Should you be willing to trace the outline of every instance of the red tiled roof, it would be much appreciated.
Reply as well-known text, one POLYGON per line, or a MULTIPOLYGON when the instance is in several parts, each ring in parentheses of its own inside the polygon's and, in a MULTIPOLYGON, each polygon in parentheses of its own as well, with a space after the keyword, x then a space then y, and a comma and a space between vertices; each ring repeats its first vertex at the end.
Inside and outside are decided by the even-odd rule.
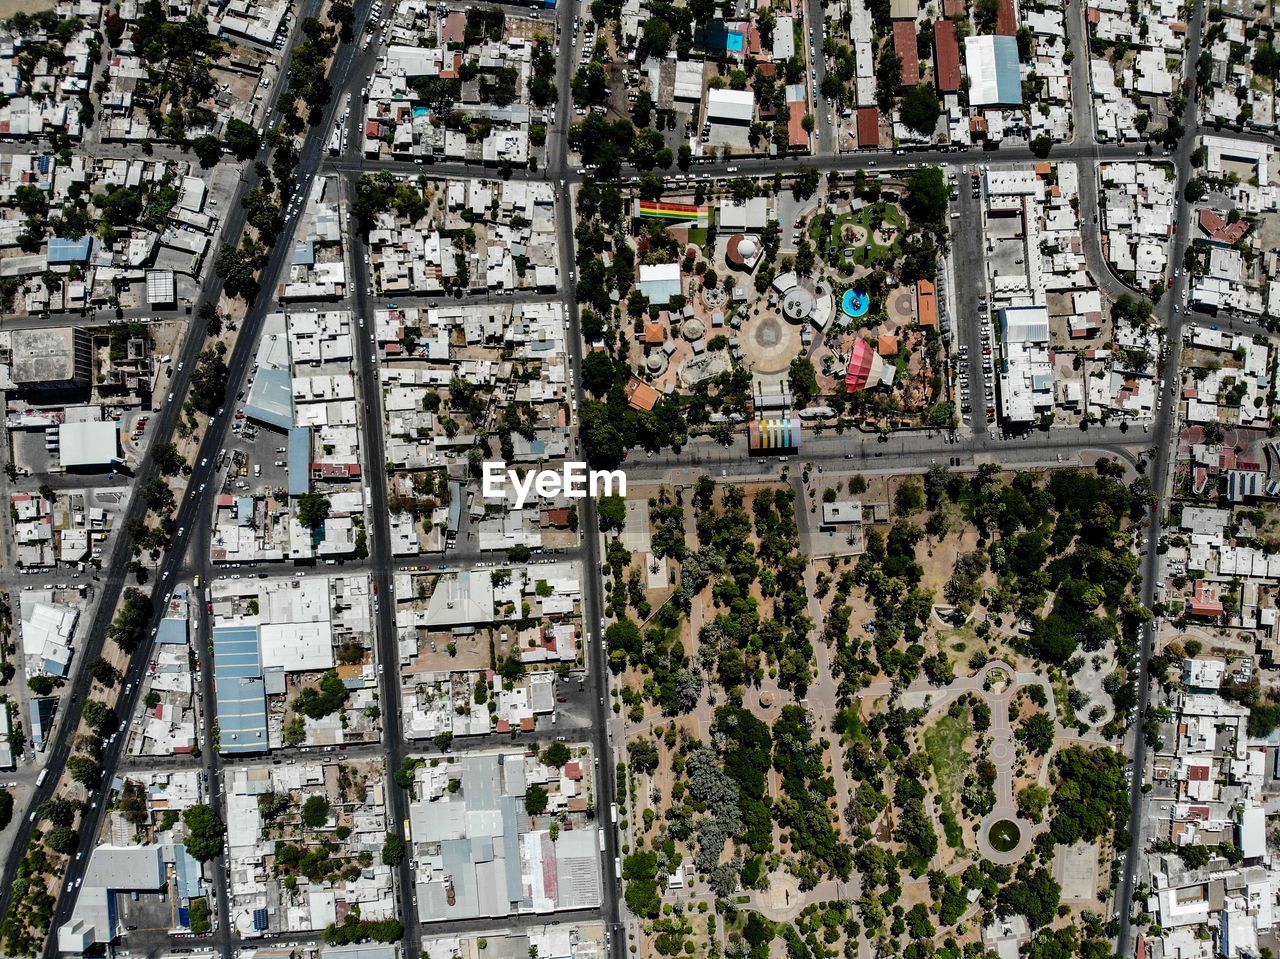
POLYGON ((624 391, 627 397, 629 405, 636 409, 649 411, 655 407, 660 397, 659 392, 651 386, 632 376, 624 391))
POLYGON ((809 146, 809 135, 804 126, 805 105, 802 101, 788 104, 789 113, 788 122, 789 146, 793 148, 804 148, 809 146))
POLYGON ((936 290, 935 283, 926 279, 919 279, 916 284, 916 292, 918 316, 918 325, 923 326, 936 326, 938 321, 936 290))
POLYGON ((1245 220, 1241 219, 1233 223, 1216 211, 1202 208, 1199 212, 1199 227, 1215 241, 1227 244, 1234 244, 1248 232, 1250 226, 1245 220))
POLYGON ((934 25, 935 49, 936 85, 939 91, 943 93, 957 92, 961 85, 960 55, 955 25, 952 20, 937 20, 934 25))
POLYGON ((879 116, 878 109, 874 107, 862 107, 857 110, 857 136, 859 146, 879 146, 879 116))
POLYGON ((894 24, 894 47, 901 61, 901 83, 905 86, 916 86, 920 81, 920 71, 916 40, 916 23, 910 20, 896 20, 894 24))

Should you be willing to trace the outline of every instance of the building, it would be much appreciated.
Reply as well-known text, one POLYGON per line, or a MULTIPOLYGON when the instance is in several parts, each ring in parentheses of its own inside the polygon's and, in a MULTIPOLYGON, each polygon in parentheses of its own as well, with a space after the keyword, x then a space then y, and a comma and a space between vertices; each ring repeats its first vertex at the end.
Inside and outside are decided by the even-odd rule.
MULTIPOLYGON (((167 881, 164 847, 158 845, 144 846, 101 845, 93 849, 71 918, 58 929, 58 951, 80 954, 94 943, 111 943, 121 932, 120 914, 115 901, 118 892, 155 892, 166 887, 167 881)), ((185 847, 168 847, 179 850, 186 856, 185 847)))
POLYGON ((917 46, 917 34, 915 20, 896 20, 893 24, 894 47, 901 63, 901 82, 903 86, 915 86, 919 84, 921 77, 917 46))
POLYGON ((867 147, 878 148, 880 144, 880 120, 878 108, 871 106, 858 107, 856 118, 857 122, 857 138, 859 147, 867 147))
POLYGON ((598 908, 602 900, 601 875, 595 827, 586 823, 560 832, 556 841, 551 841, 548 816, 529 817, 523 801, 529 785, 556 784, 560 789, 551 793, 549 809, 584 815, 588 806, 581 763, 571 762, 560 770, 547 769, 534 757, 506 750, 464 755, 459 762, 417 769, 414 793, 420 798, 409 805, 412 858, 415 862, 418 918, 423 923, 480 918, 500 918, 515 914, 598 908), (450 789, 451 779, 461 783, 450 789))
POLYGON ((1047 308, 1040 306, 1003 308, 999 313, 1002 335, 1002 355, 999 379, 1002 418, 1011 423, 1028 423, 1052 409, 1054 376, 1048 353, 1049 321, 1047 308))
POLYGON ((220 750, 223 754, 264 752, 269 748, 267 720, 266 694, 258 629, 252 626, 226 626, 213 628, 214 667, 217 713, 220 731, 220 750))
POLYGON ((955 21, 948 19, 939 19, 934 24, 935 81, 939 94, 958 93, 962 83, 959 48, 955 21))
POLYGON ((682 293, 679 263, 669 263, 667 264, 647 264, 639 266, 639 275, 638 288, 651 305, 662 306, 667 304, 672 298, 682 293))
POLYGON ((971 107, 1017 106, 1022 104, 1021 74, 1016 37, 983 35, 966 37, 965 42, 965 58, 970 83, 969 100, 971 107))
POLYGON ((87 333, 78 328, 65 327, 46 329, 14 330, 11 334, 11 378, 18 387, 49 389, 83 388, 88 385, 92 368, 92 343, 87 333))
POLYGON ((918 323, 921 327, 936 327, 938 322, 938 311, 936 287, 932 281, 925 279, 919 279, 916 284, 917 315, 918 323))
POLYGON ((115 422, 94 421, 62 422, 58 427, 59 457, 63 469, 95 469, 109 466, 119 459, 118 427, 115 422))
POLYGON ((149 270, 146 275, 146 292, 148 304, 153 308, 172 308, 176 303, 175 273, 171 270, 149 270))
POLYGON ((777 419, 768 419, 752 420, 748 425, 749 452, 753 454, 786 454, 798 451, 801 443, 801 423, 798 418, 784 417, 777 419))
POLYGON ((749 126, 754 118, 754 94, 748 90, 741 91, 726 88, 710 90, 707 95, 707 118, 709 122, 744 126, 749 126))
POLYGON ((844 501, 823 502, 822 521, 822 526, 827 527, 850 524, 861 524, 863 520, 863 508, 860 500, 842 500, 844 501))

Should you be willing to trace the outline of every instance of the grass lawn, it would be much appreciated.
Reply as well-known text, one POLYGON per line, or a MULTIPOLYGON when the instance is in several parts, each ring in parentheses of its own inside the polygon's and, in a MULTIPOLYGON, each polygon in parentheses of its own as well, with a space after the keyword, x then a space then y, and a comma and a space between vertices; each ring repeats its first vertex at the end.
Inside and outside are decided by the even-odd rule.
POLYGON ((1069 696, 1071 686, 1069 678, 1060 673, 1055 679, 1053 683, 1055 704, 1056 702, 1059 714, 1058 719, 1062 726, 1074 729, 1078 721, 1074 709, 1070 703, 1069 696))
POLYGON ((973 733, 967 710, 958 718, 946 714, 924 733, 924 745, 934 771, 942 808, 942 821, 948 844, 957 849, 964 849, 963 834, 955 812, 957 798, 961 793, 970 758, 964 747, 964 742, 973 733))
POLYGON ((706 245, 708 234, 708 229, 698 227, 694 227, 689 229, 688 235, 690 243, 702 247, 706 245))
MULTIPOLYGON (((829 251, 837 258, 836 265, 842 274, 851 276, 855 265, 869 265, 884 261, 891 261, 897 256, 899 243, 895 242, 892 246, 882 246, 874 242, 874 235, 869 229, 870 216, 868 207, 857 213, 850 212, 841 214, 832 219, 829 251), (839 257, 839 250, 846 248, 841 238, 844 225, 855 222, 868 230, 868 241, 860 247, 854 247, 854 255, 850 258, 839 257)), ((906 219, 895 204, 884 203, 883 223, 897 227, 901 231, 906 227, 906 219)), ((811 240, 818 246, 820 226, 819 217, 814 217, 809 226, 811 240)))

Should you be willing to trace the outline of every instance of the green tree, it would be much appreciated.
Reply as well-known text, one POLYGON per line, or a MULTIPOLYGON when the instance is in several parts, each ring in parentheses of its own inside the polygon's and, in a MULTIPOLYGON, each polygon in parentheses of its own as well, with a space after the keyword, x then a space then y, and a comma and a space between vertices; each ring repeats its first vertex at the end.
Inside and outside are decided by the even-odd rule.
POLYGON ((328 498, 318 493, 308 492, 298 497, 296 510, 298 519, 301 524, 311 529, 319 529, 330 514, 330 504, 328 498))
POLYGON ((319 829, 327 825, 331 808, 329 800, 323 794, 313 794, 306 799, 302 807, 301 818, 304 825, 311 829, 319 829))
POLYGON ((796 407, 806 407, 819 395, 819 387, 815 366, 807 356, 798 356, 791 362, 788 372, 788 381, 796 407))
POLYGON ((557 768, 563 767, 569 760, 571 755, 569 749, 566 744, 558 741, 553 743, 544 750, 542 754, 542 762, 549 766, 557 768))
POLYGON ((292 705, 293 710, 308 718, 317 720, 336 712, 344 705, 347 695, 346 687, 336 670, 329 670, 321 678, 318 687, 308 686, 303 688, 295 698, 292 705))
POLYGON ((936 166, 926 166, 912 173, 907 182, 907 194, 904 200, 904 206, 909 215, 917 222, 927 224, 941 224, 946 214, 949 193, 945 177, 941 168, 936 166))
POLYGON ((222 156, 222 145, 216 137, 206 134, 191 141, 190 146, 200 163, 202 167, 209 168, 215 166, 220 160, 222 156))
POLYGON ((624 529, 626 519, 626 500, 621 496, 614 494, 600 498, 597 507, 597 513, 601 530, 605 532, 624 529))
POLYGON ((207 804, 199 804, 190 807, 183 812, 183 819, 188 831, 184 844, 188 852, 197 860, 203 862, 210 860, 221 851, 225 827, 213 807, 207 804))
POLYGON ((931 134, 936 128, 941 112, 941 105, 931 84, 922 83, 908 89, 901 99, 900 112, 902 122, 911 129, 921 134, 931 134))
POLYGON ((607 394, 613 385, 616 373, 614 365, 608 353, 603 350, 594 350, 587 353, 583 360, 582 371, 582 381, 584 388, 597 397, 601 397, 607 394))
POLYGON ((405 854, 405 843, 397 833, 387 832, 381 852, 381 860, 384 865, 396 867, 403 861, 405 854))
POLYGON ((538 815, 546 810, 548 803, 548 793, 541 785, 534 784, 527 787, 524 799, 526 811, 530 815, 538 815))
POLYGON ((258 132, 252 125, 235 118, 230 118, 227 123, 225 131, 227 147, 238 160, 248 160, 257 155, 261 142, 258 132))

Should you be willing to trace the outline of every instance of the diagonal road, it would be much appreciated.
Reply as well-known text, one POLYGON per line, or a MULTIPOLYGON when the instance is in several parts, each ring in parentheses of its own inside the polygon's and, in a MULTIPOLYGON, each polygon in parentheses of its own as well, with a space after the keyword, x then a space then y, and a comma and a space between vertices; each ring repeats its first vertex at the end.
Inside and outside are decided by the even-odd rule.
MULTIPOLYGON (((225 415, 211 420, 202 440, 184 498, 174 519, 177 533, 159 567, 151 595, 155 612, 151 626, 156 626, 197 527, 206 519, 216 490, 208 485, 216 469, 217 455, 232 418, 225 415)), ((266 314, 271 310, 276 282, 289 265, 297 219, 288 220, 261 273, 261 290, 242 321, 229 364, 228 396, 234 396, 245 381, 266 314)), ((34 793, 15 840, 14 850, 25 849, 30 837, 30 812, 52 795, 62 775, 91 678, 86 670, 80 670, 73 687, 74 699, 65 706, 62 730, 51 747, 45 784, 34 793)), ((113 550, 98 609, 80 655, 90 661, 103 649, 109 624, 124 583, 129 547, 123 526, 145 511, 140 497, 133 499, 113 550)), ((295 174, 296 188, 305 191, 319 167, 324 140, 340 101, 335 97, 326 110, 324 122, 309 130, 295 174)), ((152 653, 153 641, 150 635, 132 657, 123 681, 134 689, 117 702, 117 714, 126 719, 135 714, 141 694, 142 678, 152 653)), ((45 945, 45 957, 56 955, 56 928, 70 916, 75 896, 67 893, 81 879, 89 857, 70 861, 64 876, 64 885, 45 945)), ((237 242, 245 227, 246 213, 239 200, 259 183, 255 170, 247 165, 221 234, 222 242, 237 242)), ((203 330, 193 330, 183 347, 184 361, 173 382, 174 395, 185 396, 203 343, 203 330)), ((152 421, 156 426, 153 443, 169 441, 182 411, 177 402, 166 405, 152 421)), ((356 43, 340 46, 331 69, 335 89, 344 89, 349 81, 356 43)), ((79 833, 83 843, 92 843, 101 832, 106 804, 99 802, 82 816, 79 833)), ((111 783, 127 737, 121 736, 105 751, 102 761, 104 783, 111 783)), ((0 898, 0 913, 8 909, 10 892, 19 859, 16 852, 6 864, 0 898)), ((201 289, 200 302, 217 302, 223 285, 211 268, 201 289)), ((230 956, 225 900, 219 903, 221 952, 230 956)), ((149 461, 139 470, 137 482, 144 483, 157 473, 149 461)), ((299 31, 295 31, 287 49, 281 75, 285 77, 299 31)), ((356 37, 361 33, 369 9, 361 6, 356 13, 356 37)), ((220 863, 213 867, 222 891, 226 888, 220 863)), ((264 145, 257 158, 269 162, 270 154, 264 145)), ((282 89, 283 79, 273 91, 273 107, 282 89)), ((319 9, 319 0, 310 0, 309 12, 319 9)))

